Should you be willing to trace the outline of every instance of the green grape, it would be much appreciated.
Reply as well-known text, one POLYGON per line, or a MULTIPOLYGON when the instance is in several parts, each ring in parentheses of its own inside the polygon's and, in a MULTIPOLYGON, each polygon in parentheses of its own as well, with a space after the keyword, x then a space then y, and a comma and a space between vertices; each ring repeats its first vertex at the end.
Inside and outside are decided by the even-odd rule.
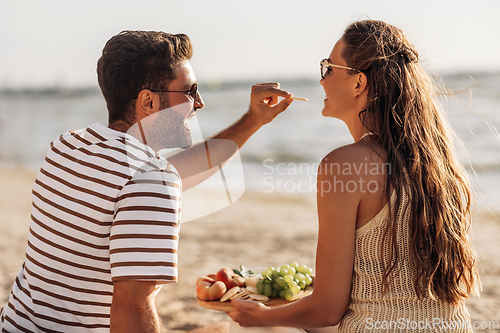
POLYGON ((263 278, 266 278, 270 276, 272 274, 267 270, 266 270, 261 273, 261 274, 263 278))
POLYGON ((290 266, 291 265, 285 264, 284 265, 280 267, 283 269, 287 269, 288 270, 290 266))
POLYGON ((286 271, 288 271, 288 275, 293 275, 291 276, 295 275, 296 271, 295 268, 291 267, 286 271))
POLYGON ((270 297, 272 294, 273 290, 271 284, 265 284, 264 289, 264 295, 268 297, 270 297))
POLYGON ((281 277, 277 277, 275 280, 275 283, 279 285, 281 288, 285 286, 286 284, 286 282, 284 278, 280 276, 281 277))
POLYGON ((300 265, 297 269, 298 272, 302 273, 306 273, 306 271, 307 267, 304 265, 300 265))
POLYGON ((289 301, 292 300, 292 299, 295 295, 293 291, 291 289, 287 289, 285 292, 285 299, 289 301))
POLYGON ((271 272, 275 270, 276 269, 272 266, 270 266, 266 269, 270 272, 271 272))
POLYGON ((299 282, 304 281, 305 281, 305 275, 301 273, 297 273, 294 275, 294 279, 298 280, 299 282))
POLYGON ((286 291, 287 290, 283 289, 279 291, 279 297, 284 299, 285 297, 286 291))
POLYGON ((282 289, 282 287, 275 282, 273 282, 272 285, 273 290, 277 290, 278 291, 282 289))
POLYGON ((279 290, 273 289, 272 293, 270 297, 271 298, 275 298, 279 297, 279 290))
POLYGON ((287 282, 287 284, 289 288, 298 287, 298 285, 293 279, 291 282, 287 282))
POLYGON ((290 288, 293 292, 295 294, 299 293, 301 289, 300 288, 299 286, 295 285, 290 288))
POLYGON ((279 277, 277 276, 281 276, 280 271, 281 270, 275 269, 277 270, 273 270, 272 274, 271 274, 273 279, 279 277))
POLYGON ((286 282, 289 283, 293 281, 293 276, 291 275, 286 275, 283 277, 286 282))
POLYGON ((312 275, 313 273, 313 269, 309 267, 306 267, 306 272, 303 273, 305 274, 312 275))
POLYGON ((257 292, 260 294, 264 294, 265 285, 267 285, 263 283, 259 285, 257 285, 257 292))
POLYGON ((297 262, 293 262, 289 265, 292 267, 296 269, 300 266, 299 265, 297 262))
POLYGON ((261 279, 257 281, 256 286, 257 288, 265 282, 263 281, 265 280, 261 279))
POLYGON ((287 275, 288 273, 288 269, 284 268, 281 268, 280 271, 280 275, 283 276, 287 275))
POLYGON ((312 283, 312 279, 310 275, 306 274, 305 277, 305 279, 306 285, 310 285, 312 283))
POLYGON ((306 282, 302 281, 300 281, 299 284, 300 289, 305 289, 306 287, 306 282))

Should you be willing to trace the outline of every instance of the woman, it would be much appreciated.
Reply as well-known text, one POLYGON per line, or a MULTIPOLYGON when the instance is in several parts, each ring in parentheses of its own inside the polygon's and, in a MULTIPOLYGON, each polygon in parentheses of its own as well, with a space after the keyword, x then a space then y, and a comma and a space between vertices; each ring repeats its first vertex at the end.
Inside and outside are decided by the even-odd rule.
POLYGON ((474 256, 468 236, 471 195, 469 185, 455 158, 450 131, 435 100, 436 94, 431 80, 418 63, 418 55, 402 31, 384 22, 368 20, 351 24, 334 47, 329 57, 321 62, 321 82, 326 94, 322 116, 339 118, 346 123, 355 143, 335 149, 323 158, 318 171, 318 187, 317 200, 319 220, 315 288, 310 296, 282 307, 269 308, 262 304, 239 300, 233 302, 236 310, 228 314, 242 326, 251 325, 284 326, 308 328, 339 325, 339 332, 367 332, 377 329, 389 331, 439 331, 470 332, 469 315, 464 305, 466 298, 477 289, 478 279, 474 256))

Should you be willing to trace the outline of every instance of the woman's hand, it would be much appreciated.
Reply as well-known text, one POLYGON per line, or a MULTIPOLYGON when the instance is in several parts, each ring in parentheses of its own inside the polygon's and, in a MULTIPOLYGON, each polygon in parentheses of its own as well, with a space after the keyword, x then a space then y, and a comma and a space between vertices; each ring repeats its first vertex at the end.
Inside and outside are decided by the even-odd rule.
POLYGON ((265 324, 261 321, 262 313, 268 308, 261 303, 236 298, 231 301, 231 303, 236 309, 227 314, 236 322, 240 324, 240 326, 261 326, 265 324))

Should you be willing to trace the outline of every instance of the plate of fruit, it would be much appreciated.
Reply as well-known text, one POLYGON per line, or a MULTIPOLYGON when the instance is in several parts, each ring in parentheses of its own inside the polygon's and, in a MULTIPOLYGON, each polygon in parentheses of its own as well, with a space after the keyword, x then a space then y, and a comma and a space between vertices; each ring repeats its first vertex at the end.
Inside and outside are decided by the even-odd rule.
POLYGON ((231 305, 231 300, 238 297, 264 303, 268 306, 277 306, 289 303, 311 294, 314 288, 314 279, 313 270, 309 267, 294 262, 280 267, 257 268, 247 269, 241 265, 239 270, 226 267, 222 268, 215 274, 211 274, 198 278, 196 285, 197 301, 200 306, 208 309, 229 312, 235 308, 231 305))

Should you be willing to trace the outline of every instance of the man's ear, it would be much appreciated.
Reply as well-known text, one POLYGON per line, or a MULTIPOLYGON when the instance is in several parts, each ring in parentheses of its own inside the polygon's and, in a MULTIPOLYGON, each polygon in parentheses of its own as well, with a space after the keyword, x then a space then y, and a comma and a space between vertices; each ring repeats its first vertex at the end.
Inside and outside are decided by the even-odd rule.
POLYGON ((140 119, 146 116, 148 116, 154 113, 154 108, 153 110, 154 103, 153 98, 154 100, 154 96, 151 91, 147 89, 142 89, 144 90, 141 90, 136 101, 135 109, 136 109, 137 118, 140 119))
POLYGON ((360 71, 357 75, 357 78, 355 90, 355 96, 357 97, 362 94, 368 89, 367 78, 365 74, 361 72, 360 71))

